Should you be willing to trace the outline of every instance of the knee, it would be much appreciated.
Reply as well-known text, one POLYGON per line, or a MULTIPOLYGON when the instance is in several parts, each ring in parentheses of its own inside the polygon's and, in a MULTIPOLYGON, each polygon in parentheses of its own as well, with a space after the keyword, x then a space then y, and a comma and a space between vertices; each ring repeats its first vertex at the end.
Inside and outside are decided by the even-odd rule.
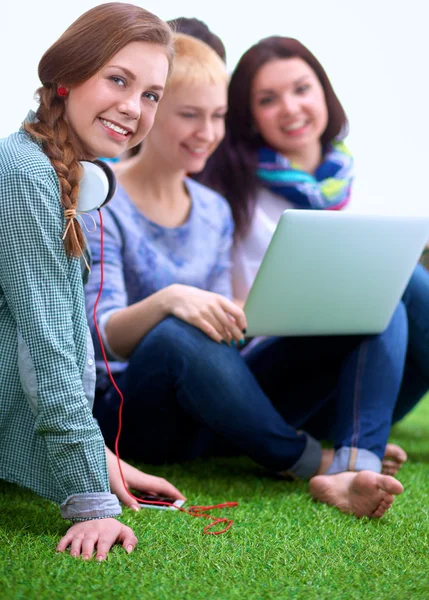
POLYGON ((191 325, 173 316, 170 316, 157 325, 146 337, 146 344, 150 344, 153 349, 155 344, 158 349, 163 349, 165 357, 168 353, 169 358, 175 359, 180 358, 180 362, 184 363, 194 368, 210 369, 214 372, 235 372, 245 364, 238 350, 228 345, 219 343, 213 340, 198 328, 191 325))
POLYGON ((198 330, 190 325, 173 316, 170 316, 163 320, 150 330, 139 343, 134 350, 129 358, 129 369, 133 369, 137 368, 137 372, 143 368, 147 371, 159 372, 162 371, 167 372, 174 365, 192 362, 194 355, 205 351, 201 344, 204 344, 204 340, 199 339, 198 330))
POLYGON ((154 327, 145 337, 142 342, 146 348, 153 347, 174 350, 182 356, 198 353, 203 353, 207 350, 208 346, 214 345, 218 345, 207 336, 199 329, 173 316, 169 316, 154 327))
POLYGON ((238 350, 227 345, 215 342, 199 329, 171 315, 157 325, 148 333, 135 350, 130 358, 130 365, 145 365, 147 369, 154 369, 159 370, 161 366, 166 371, 173 371, 179 367, 188 369, 192 372, 203 372, 222 379, 232 376, 238 377, 243 370, 247 368, 238 350))

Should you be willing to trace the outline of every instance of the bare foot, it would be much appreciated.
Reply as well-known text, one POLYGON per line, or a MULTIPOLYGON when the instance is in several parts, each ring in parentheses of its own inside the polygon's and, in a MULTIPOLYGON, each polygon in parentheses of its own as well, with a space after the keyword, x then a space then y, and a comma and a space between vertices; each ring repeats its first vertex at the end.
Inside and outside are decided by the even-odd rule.
POLYGON ((407 459, 407 454, 402 448, 395 444, 387 444, 384 457, 382 463, 382 473, 385 475, 390 475, 394 476, 398 471, 407 459))
POLYGON ((390 476, 376 473, 371 471, 362 471, 358 472, 344 472, 333 475, 321 475, 313 477, 309 484, 309 490, 312 496, 317 500, 339 508, 341 512, 351 513, 358 517, 366 516, 379 518, 390 508, 394 500, 394 496, 403 493, 403 487, 400 482, 390 476))

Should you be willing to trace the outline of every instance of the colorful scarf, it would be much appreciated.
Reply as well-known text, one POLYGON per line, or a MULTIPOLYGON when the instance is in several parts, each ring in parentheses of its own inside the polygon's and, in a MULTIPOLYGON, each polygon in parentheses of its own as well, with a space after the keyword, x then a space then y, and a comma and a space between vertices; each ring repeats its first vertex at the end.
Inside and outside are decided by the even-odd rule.
POLYGON ((344 207, 349 201, 353 174, 353 159, 350 153, 342 142, 334 142, 327 148, 322 162, 313 175, 301 170, 298 165, 291 162, 281 154, 271 149, 266 147, 259 150, 259 163, 257 175, 262 184, 276 194, 280 195, 300 209, 319 209, 338 210, 344 207))

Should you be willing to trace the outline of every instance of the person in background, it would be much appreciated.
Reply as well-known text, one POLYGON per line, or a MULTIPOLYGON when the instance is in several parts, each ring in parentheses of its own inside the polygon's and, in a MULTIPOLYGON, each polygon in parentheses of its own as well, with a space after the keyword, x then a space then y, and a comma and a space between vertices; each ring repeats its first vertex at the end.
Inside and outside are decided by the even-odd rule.
POLYGON ((168 21, 167 22, 176 33, 182 33, 191 36, 204 42, 214 50, 219 56, 226 64, 226 52, 225 47, 220 37, 213 33, 204 22, 196 18, 179 17, 168 21))
MULTIPOLYGON (((346 114, 322 66, 313 54, 297 40, 273 35, 262 40, 250 48, 241 58, 230 79, 225 139, 209 161, 199 180, 226 197, 231 207, 236 229, 233 256, 233 290, 239 304, 243 305, 281 214, 288 208, 323 210, 340 210, 349 202, 353 177, 353 157, 344 142, 348 129, 346 114)), ((393 418, 396 422, 413 407, 429 388, 429 275, 420 264, 414 272, 403 298, 407 312, 409 335, 407 358, 403 380, 393 418)), ((386 472, 394 473, 406 459, 406 453, 395 445, 389 445, 385 465, 386 472)), ((322 484, 323 479, 314 482, 322 484)))
MULTIPOLYGON (((242 356, 239 351, 245 341, 246 320, 242 309, 232 302, 230 253, 233 237, 233 225, 229 206, 223 197, 188 177, 200 171, 223 138, 228 76, 223 62, 205 43, 179 33, 175 39, 176 54, 173 69, 153 127, 139 152, 119 173, 115 200, 105 208, 105 285, 98 312, 102 338, 112 360, 111 367, 125 398, 121 452, 126 456, 152 463, 188 460, 201 456, 236 452, 247 455, 271 472, 307 479, 329 470, 328 480, 334 495, 333 504, 354 515, 381 517, 403 488, 395 478, 379 473, 402 374, 406 342, 406 322, 403 307, 399 306, 386 332, 382 336, 305 339, 284 338, 263 343, 242 356), (324 450, 314 436, 328 432, 338 451, 324 450)), ((94 412, 108 444, 112 445, 116 433, 119 398, 106 373, 93 329, 100 374, 94 412)), ((86 289, 87 312, 90 320, 100 279, 100 231, 87 234, 94 263, 86 289)))
MULTIPOLYGON (((96 545, 98 560, 103 560, 114 543, 120 541, 127 552, 132 552, 137 542, 134 532, 115 519, 121 512, 118 499, 138 510, 137 503, 129 497, 122 482, 116 458, 105 446, 102 435, 92 413, 95 384, 94 352, 86 318, 80 260, 85 249, 85 241, 77 216, 82 159, 91 161, 101 155, 113 157, 141 141, 151 128, 169 71, 173 55, 171 32, 166 24, 150 12, 130 4, 110 3, 97 6, 84 14, 45 52, 39 64, 39 75, 42 85, 38 90, 39 108, 28 114, 20 130, 0 142, 0 334, 0 478, 24 486, 61 505, 61 517, 74 522, 56 548, 63 552, 69 545, 71 555, 90 559, 96 545)), ((122 463, 127 485, 148 492, 184 498, 170 483, 122 463)))
MULTIPOLYGON (((188 35, 202 41, 212 48, 226 64, 226 52, 225 47, 221 39, 209 29, 207 25, 202 21, 196 18, 178 17, 167 22, 174 32, 188 35)), ((137 145, 119 159, 114 159, 114 161, 108 160, 108 162, 121 162, 121 164, 115 166, 115 171, 118 172, 122 169, 126 160, 138 154, 140 149, 140 145, 137 145)))

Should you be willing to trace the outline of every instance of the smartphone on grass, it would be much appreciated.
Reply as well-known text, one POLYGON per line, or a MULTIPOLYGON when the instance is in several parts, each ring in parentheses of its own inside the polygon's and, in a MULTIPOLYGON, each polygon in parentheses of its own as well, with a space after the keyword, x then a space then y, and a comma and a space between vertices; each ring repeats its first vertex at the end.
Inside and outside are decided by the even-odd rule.
POLYGON ((148 495, 144 496, 140 496, 141 500, 144 500, 144 502, 139 502, 140 508, 151 508, 161 510, 178 510, 185 502, 185 500, 177 499, 169 497, 159 496, 153 496, 148 495), (170 504, 168 505, 156 504, 156 502, 165 502, 170 504))

